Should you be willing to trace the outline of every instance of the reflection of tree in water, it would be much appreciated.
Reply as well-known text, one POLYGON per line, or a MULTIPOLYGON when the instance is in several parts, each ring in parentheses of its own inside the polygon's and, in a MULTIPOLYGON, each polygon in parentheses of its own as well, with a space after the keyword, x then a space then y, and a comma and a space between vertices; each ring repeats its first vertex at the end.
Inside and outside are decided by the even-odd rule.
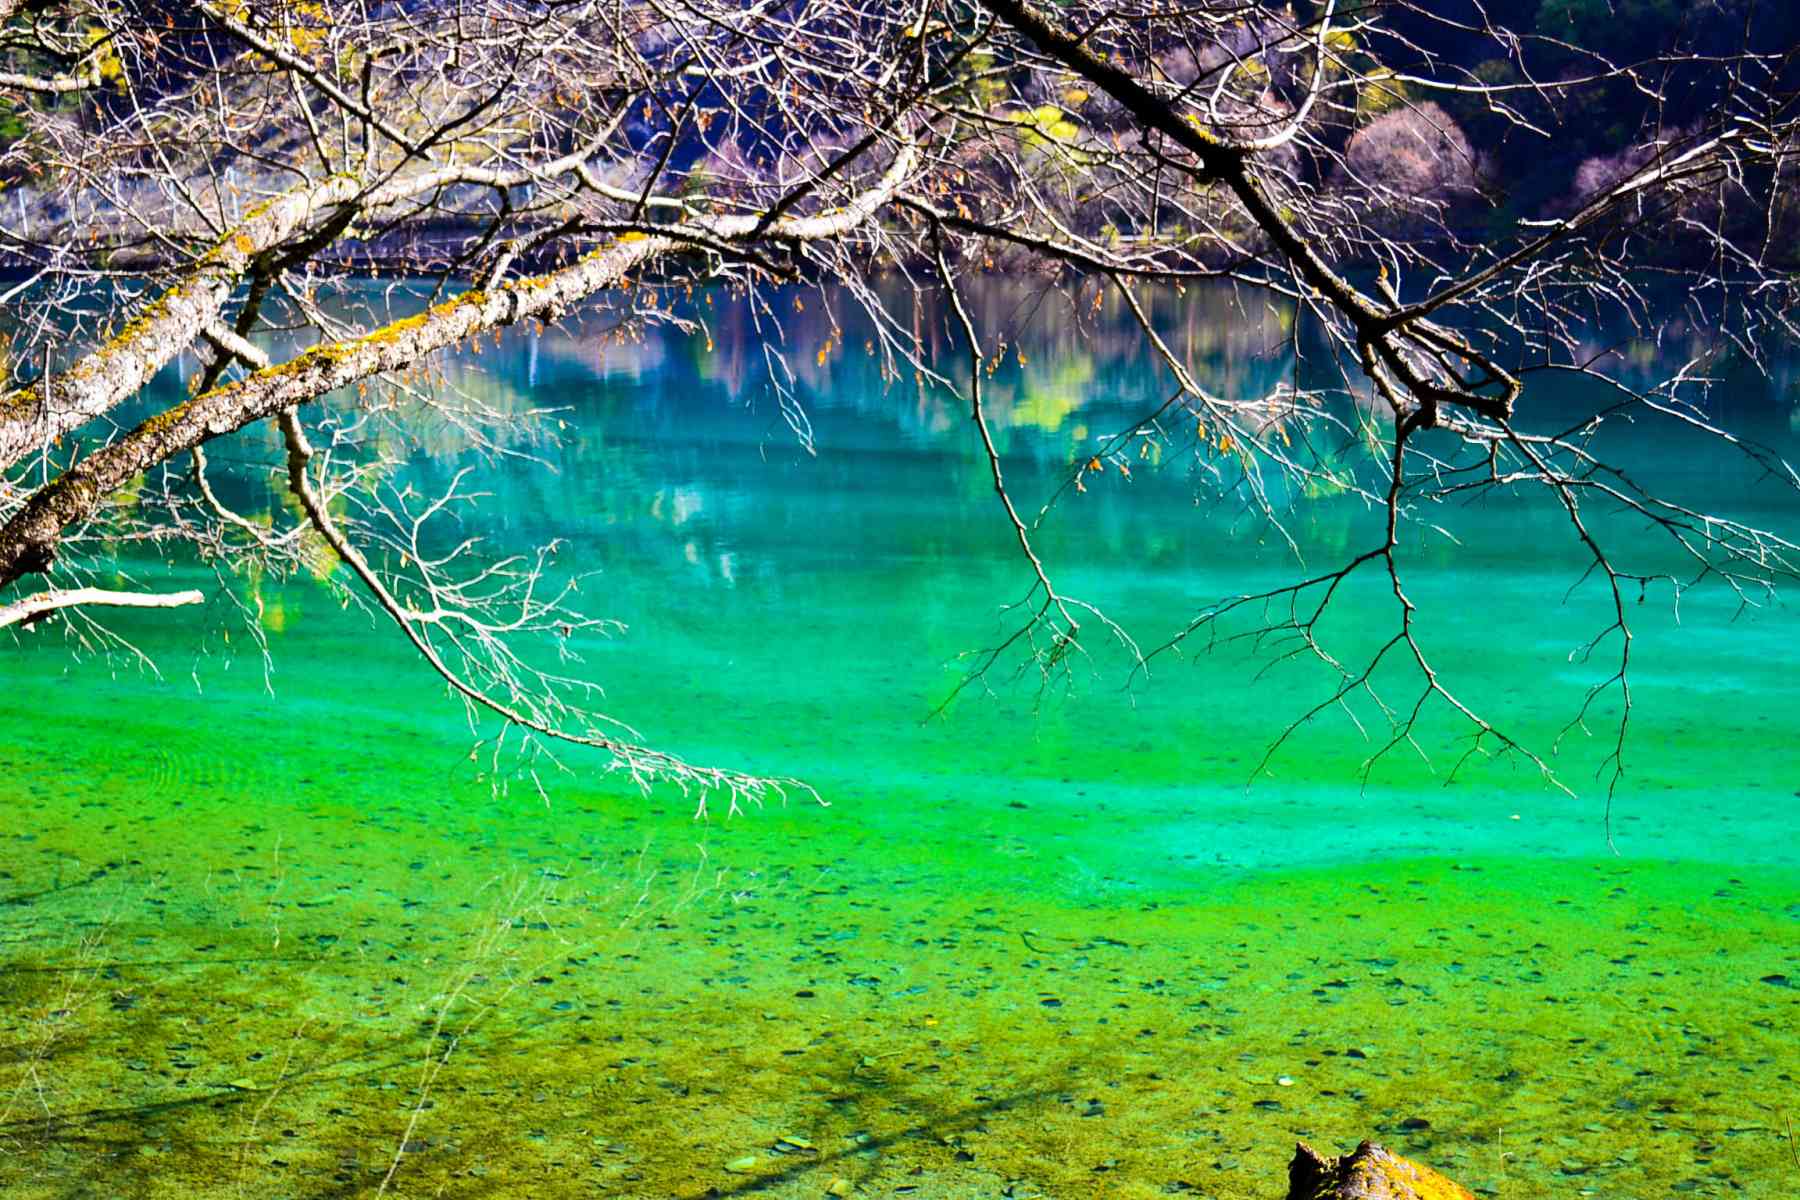
MULTIPOLYGON (((723 296, 715 303, 695 302, 690 309, 706 321, 706 331, 689 336, 666 329, 652 331, 633 353, 703 387, 747 409, 773 411, 773 387, 763 348, 772 343, 786 352, 800 402, 814 415, 840 411, 897 427, 913 445, 972 446, 963 400, 916 378, 884 377, 867 314, 842 296, 781 292, 759 319, 748 304, 723 296)), ((1072 460, 1092 439, 1114 431, 1167 390, 1142 352, 1141 331, 1134 319, 1100 288, 1078 289, 1072 298, 1040 282, 991 278, 969 291, 990 327, 1002 331, 993 357, 989 397, 994 428, 1009 435, 1006 449, 1048 460, 1072 460)), ((1266 395, 1294 371, 1291 311, 1245 305, 1228 288, 1148 289, 1144 299, 1152 319, 1177 352, 1188 355, 1198 380, 1221 395, 1249 399, 1266 395)), ((928 356, 944 360, 962 352, 943 320, 943 309, 920 305, 918 328, 928 356)), ((618 368, 609 346, 597 355, 596 379, 634 373, 637 358, 618 368)), ((570 357, 568 348, 546 334, 544 354, 570 357)), ((838 434, 854 441, 859 435, 839 422, 838 434)))
MULTIPOLYGON (((859 340, 861 315, 809 293, 797 308, 789 295, 777 327, 726 295, 690 307, 707 315, 703 334, 656 328, 621 351, 595 317, 568 330, 509 339, 501 353, 457 360, 451 380, 487 395, 494 406, 571 405, 582 437, 548 440, 532 450, 556 469, 496 471, 490 480, 497 539, 509 545, 564 534, 584 568, 613 576, 673 573, 711 588, 751 582, 767 596, 784 595, 808 554, 806 530, 864 528, 869 520, 861 454, 889 456, 895 443, 925 451, 911 486, 954 499, 963 520, 955 531, 868 525, 861 542, 875 552, 902 551, 921 565, 1000 551, 990 515, 991 485, 975 466, 979 450, 959 402, 945 390, 881 376, 880 365, 859 340), (796 368, 799 396, 817 426, 817 456, 807 455, 779 415, 761 356, 764 337, 780 338, 796 368), (772 473, 785 476, 782 488, 761 487, 772 473), (802 353, 831 342, 829 354, 802 353)), ((1018 473, 1015 481, 1032 507, 1050 497, 1076 466, 1163 396, 1151 363, 1135 353, 1131 318, 1113 305, 1074 307, 1040 286, 996 280, 973 294, 1015 334, 990 380, 994 427, 1018 473)), ((1056 511, 1043 532, 1056 552, 1174 567, 1192 561, 1196 544, 1181 524, 1144 520, 1146 504, 1221 503, 1184 457, 1167 455, 1162 441, 1143 437, 1124 466, 1093 487, 1075 509, 1056 511)), ((1146 291, 1153 317, 1171 343, 1186 348, 1211 386, 1250 396, 1267 394, 1293 371, 1292 344, 1280 313, 1246 322, 1228 292, 1190 287, 1185 293, 1146 291)), ((441 482, 452 459, 426 457, 410 468, 441 482)), ((941 327, 941 314, 924 312, 921 327, 941 327)), ((967 648, 946 633, 946 654, 967 648)))

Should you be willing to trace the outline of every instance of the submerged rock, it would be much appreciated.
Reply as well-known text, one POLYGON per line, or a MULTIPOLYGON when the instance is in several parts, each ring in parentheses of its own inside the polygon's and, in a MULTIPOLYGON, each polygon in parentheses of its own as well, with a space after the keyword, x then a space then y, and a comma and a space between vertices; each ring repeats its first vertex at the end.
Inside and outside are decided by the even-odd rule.
POLYGON ((1321 1155, 1304 1142, 1299 1142, 1289 1169, 1289 1200, 1474 1200, 1471 1192, 1428 1167, 1391 1152, 1379 1145, 1365 1140, 1350 1154, 1330 1159, 1321 1155))

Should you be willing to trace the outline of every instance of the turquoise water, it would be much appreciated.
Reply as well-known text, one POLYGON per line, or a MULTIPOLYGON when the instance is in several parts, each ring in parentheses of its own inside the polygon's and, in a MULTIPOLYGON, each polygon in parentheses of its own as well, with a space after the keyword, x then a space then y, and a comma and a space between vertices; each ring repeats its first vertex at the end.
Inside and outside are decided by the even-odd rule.
MULTIPOLYGON (((127 614, 112 622, 153 661, 75 655, 65 634, 39 631, 6 652, 0 750, 9 819, 0 835, 0 1179, 8 1195, 764 1195, 1077 1196, 1276 1195, 1295 1136, 1343 1147, 1373 1135, 1495 1195, 1791 1194, 1800 967, 1800 758, 1791 651, 1800 618, 1782 601, 1743 611, 1721 591, 1651 592, 1634 615, 1634 713, 1607 846, 1604 775, 1616 705, 1604 698, 1583 733, 1557 736, 1611 663, 1570 656, 1610 620, 1561 515, 1527 495, 1456 507, 1405 548, 1425 646, 1486 717, 1550 760, 1572 797, 1516 756, 1465 763, 1466 729, 1433 712, 1411 751, 1364 764, 1383 739, 1332 711, 1297 729, 1258 773, 1266 751, 1330 686, 1320 671, 1232 644, 1153 658, 1147 675, 1098 636, 1065 684, 997 673, 952 698, 971 652, 1002 638, 1029 580, 958 402, 907 381, 885 388, 853 325, 836 335, 816 310, 786 318, 816 454, 801 447, 771 394, 742 313, 720 296, 711 346, 672 334, 621 345, 590 329, 515 338, 454 368, 489 403, 565 406, 564 442, 481 467, 488 500, 469 528, 513 549, 561 535, 591 611, 626 624, 613 638, 573 638, 612 713, 689 760, 805 780, 820 796, 694 822, 692 798, 666 788, 645 797, 577 750, 536 789, 516 760, 476 757, 464 715, 392 634, 311 581, 263 589, 268 668, 222 599, 203 614, 127 614)), ((1281 585, 1301 568, 1278 538, 1170 450, 1085 479, 1047 518, 1037 542, 1058 583, 1154 646, 1219 597, 1281 585)), ((982 301, 1029 352, 995 372, 990 400, 1010 485, 1027 513, 1163 392, 1152 365, 1104 315, 1086 332, 1023 289, 994 289, 982 301)), ((1643 480, 1775 528, 1800 529, 1800 505, 1729 455, 1645 422, 1615 443, 1643 480)), ((1197 292, 1159 312, 1215 390, 1255 395, 1296 371, 1275 316, 1254 321, 1197 292)), ((1379 518, 1351 497, 1294 497, 1285 522, 1313 567, 1368 545, 1379 518)), ((1786 396, 1744 374, 1717 395, 1725 419, 1793 457, 1786 396)), ((1392 628, 1379 580, 1347 589, 1330 633, 1352 655, 1392 628)), ((1622 557, 1648 570, 1669 552, 1623 520, 1595 517, 1622 557)), ((1530 394, 1546 425, 1585 397, 1548 379, 1530 394)), ((214 458, 273 463, 273 442, 247 434, 214 458)), ((406 468, 427 489, 469 460, 443 455, 406 468)))

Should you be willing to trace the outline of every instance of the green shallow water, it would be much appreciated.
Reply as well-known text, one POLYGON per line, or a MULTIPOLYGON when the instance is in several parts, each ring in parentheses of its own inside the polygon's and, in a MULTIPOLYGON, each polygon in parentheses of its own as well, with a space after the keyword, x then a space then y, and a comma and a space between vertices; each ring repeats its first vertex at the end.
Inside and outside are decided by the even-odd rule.
MULTIPOLYGON (((384 631, 301 583, 264 594, 274 667, 268 678, 220 603, 199 624, 151 614, 119 624, 161 667, 160 679, 124 659, 75 661, 54 633, 7 652, 0 729, 0 1188, 10 1195, 409 1195, 821 1196, 840 1177, 860 1196, 1278 1196, 1294 1138, 1341 1146, 1374 1135, 1490 1195, 1791 1195, 1800 1178, 1786 1124, 1800 1104, 1800 988, 1764 979, 1800 980, 1800 757, 1791 650, 1800 620, 1783 604, 1743 612, 1704 590, 1639 609, 1633 726, 1608 849, 1603 818, 1606 711, 1555 758, 1574 800, 1516 760, 1476 761, 1448 780, 1463 731, 1428 722, 1418 756, 1362 765, 1373 746, 1335 714, 1301 728, 1251 784, 1265 750, 1326 682, 1301 666, 1268 672, 1241 646, 1155 661, 1147 679, 1102 645, 1066 689, 998 678, 927 721, 960 677, 956 655, 994 640, 1025 582, 963 418, 949 399, 881 386, 866 358, 840 352, 801 377, 819 453, 803 453, 764 390, 753 345, 721 328, 715 354, 673 337, 622 348, 587 334, 511 343, 459 368, 493 401, 567 404, 575 438, 546 452, 558 470, 493 469, 486 532, 510 546, 563 533, 593 608, 630 628, 580 646, 614 713, 688 758, 803 778, 823 796, 695 823, 690 799, 665 788, 646 798, 573 755, 542 801, 524 778, 486 778, 459 713, 384 631)), ((1527 744, 1547 750, 1604 667, 1569 658, 1606 621, 1556 517, 1525 499, 1453 512, 1457 538, 1408 544, 1428 644, 1451 677, 1527 744)), ((1294 561, 1173 460, 1089 479, 1041 535, 1059 582, 1153 644, 1213 598, 1290 579, 1294 561)), ((1161 388, 1113 329, 1081 341, 1045 311, 1025 335, 1034 352, 995 375, 995 416, 1013 485, 1032 508, 1074 460, 1161 388)), ((1736 463, 1644 427, 1623 447, 1661 485, 1777 524, 1800 514, 1736 463)), ((1294 366, 1257 350, 1280 331, 1244 325, 1199 296, 1162 314, 1220 389, 1261 390, 1294 366)), ((1375 518, 1341 498, 1295 502, 1291 524, 1312 562, 1365 544, 1375 518)), ((1784 452, 1795 440, 1761 384, 1742 381, 1719 401, 1784 452)), ((1336 633, 1353 652, 1387 612, 1372 588, 1347 592, 1336 633)), ((1616 521, 1609 532, 1638 564, 1663 562, 1662 549, 1616 521)), ((268 443, 242 436, 218 455, 266 459, 268 443)), ((802 352, 825 335, 812 316, 788 325, 802 352)), ((418 486, 446 479, 453 463, 418 461, 418 486)), ((1540 387, 1547 412, 1581 398, 1540 387)))

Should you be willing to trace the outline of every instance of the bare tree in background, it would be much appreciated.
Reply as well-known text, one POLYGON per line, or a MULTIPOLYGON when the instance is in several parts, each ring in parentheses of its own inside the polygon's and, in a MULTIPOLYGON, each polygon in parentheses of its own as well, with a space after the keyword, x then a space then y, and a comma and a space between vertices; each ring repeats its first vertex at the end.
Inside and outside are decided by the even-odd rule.
POLYGON ((432 356, 597 303, 623 335, 657 321, 704 334, 696 285, 721 285, 773 325, 769 288, 801 282, 866 310, 885 373, 959 391, 1031 580, 1013 635, 973 660, 971 681, 1003 663, 1056 676, 1100 629, 1141 662, 1154 655, 1060 587, 1033 540, 1043 515, 1007 490, 982 388, 1008 337, 968 301, 967 281, 989 269, 1033 273, 1072 296, 1106 288, 1168 372, 1167 400, 1069 471, 1062 496, 1147 436, 1285 536, 1289 496, 1311 484, 1360 495, 1386 518, 1374 543, 1274 591, 1228 598, 1175 624, 1164 650, 1193 638, 1246 637, 1322 663, 1331 680, 1314 712, 1363 696, 1384 716, 1375 758, 1409 742, 1421 714, 1437 706, 1468 725, 1471 753, 1514 752, 1549 770, 1440 671, 1417 629, 1399 533, 1446 501, 1485 491, 1543 489, 1561 508, 1615 617, 1589 647, 1615 664, 1580 705, 1612 704, 1616 781, 1630 710, 1631 607, 1646 590, 1714 582, 1755 603, 1797 565, 1788 537, 1641 487, 1630 463, 1604 457, 1602 428, 1646 416, 1737 447, 1784 485, 1800 486, 1791 467, 1715 423, 1703 402, 1706 360, 1651 389, 1631 386, 1589 332, 1620 320, 1645 333, 1676 310, 1749 360, 1790 327, 1797 239, 1795 49, 1757 4, 1732 0, 1693 28, 1708 41, 1625 58, 1492 17, 1477 2, 1141 3, 885 0, 342 3, 259 0, 121 6, 0 0, 0 85, 10 94, 0 213, 11 387, 0 409, 0 626, 60 616, 83 642, 105 643, 104 606, 191 603, 135 585, 127 546, 209 561, 243 605, 250 577, 313 572, 381 613, 459 697, 517 741, 594 745, 632 775, 756 795, 765 784, 658 753, 600 711, 578 664, 548 669, 573 631, 605 624, 576 610, 548 546, 493 549, 445 535, 442 525, 476 501, 468 474, 434 497, 392 487, 393 465, 410 451, 457 444, 478 464, 553 434, 538 412, 496 407, 444 384, 432 356), (1260 397, 1211 395, 1147 317, 1145 289, 1210 280, 1235 286, 1247 307, 1289 306, 1321 347, 1309 372, 1260 397), (1521 206, 1489 144, 1560 146, 1587 99, 1623 95, 1642 118, 1572 174, 1572 195, 1521 206), (1345 584, 1373 573, 1392 595, 1392 629, 1371 655, 1344 656, 1320 629, 1345 584), (1687 565, 1678 572, 1617 561, 1593 520, 1622 511, 1661 530, 1687 565), (1609 397, 1576 422, 1533 414, 1531 379, 1556 372, 1594 376, 1609 397), (288 491, 293 521, 253 520, 222 500, 254 484, 288 491), (183 355, 200 362, 186 396, 156 404, 149 382, 183 355), (432 281, 428 301, 414 289, 354 290, 356 278, 400 269, 432 281), (208 446, 230 436, 259 467, 208 459, 208 446), (1383 452, 1349 468, 1339 450, 1374 438, 1383 452), (1402 697, 1374 683, 1398 665, 1412 682, 1402 697))

